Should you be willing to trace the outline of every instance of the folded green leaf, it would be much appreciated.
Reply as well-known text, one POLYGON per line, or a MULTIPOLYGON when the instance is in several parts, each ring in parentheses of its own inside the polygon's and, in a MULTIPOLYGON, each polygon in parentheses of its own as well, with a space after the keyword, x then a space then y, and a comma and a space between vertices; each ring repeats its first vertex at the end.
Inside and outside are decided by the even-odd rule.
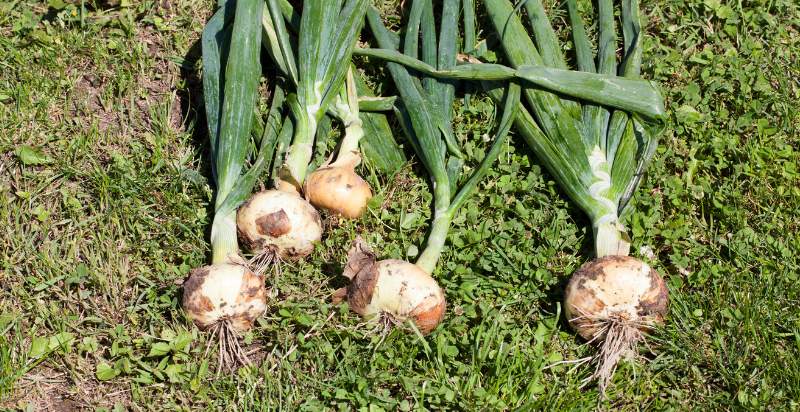
POLYGON ((368 48, 356 49, 354 53, 382 59, 403 65, 427 75, 443 78, 486 81, 515 79, 526 81, 539 88, 590 102, 637 113, 649 118, 660 119, 664 117, 663 99, 657 87, 651 82, 639 79, 623 78, 616 76, 557 69, 540 66, 520 65, 516 69, 497 64, 468 63, 459 65, 447 70, 439 70, 421 61, 393 50, 368 48))

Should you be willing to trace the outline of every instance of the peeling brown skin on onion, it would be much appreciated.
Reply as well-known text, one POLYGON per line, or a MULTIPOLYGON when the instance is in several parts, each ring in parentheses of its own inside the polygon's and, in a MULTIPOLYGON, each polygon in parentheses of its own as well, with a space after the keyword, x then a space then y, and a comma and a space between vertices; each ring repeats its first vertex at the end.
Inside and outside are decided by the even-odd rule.
POLYGON ((655 323, 662 323, 668 310, 669 302, 668 290, 663 279, 655 270, 651 270, 650 274, 651 280, 651 289, 658 291, 656 296, 653 296, 642 300, 637 307, 639 317, 652 317, 655 319, 655 323))
POLYGON ((358 238, 348 254, 349 260, 342 275, 351 278, 350 284, 334 293, 334 303, 345 299, 349 302, 351 309, 363 317, 372 317, 383 313, 399 323, 409 319, 413 321, 422 334, 427 334, 433 331, 443 320, 446 310, 446 303, 443 291, 429 274, 414 264, 400 260, 391 259, 376 261, 375 254, 358 238))
POLYGON ((443 321, 446 310, 446 301, 443 299, 439 300, 434 296, 429 296, 437 300, 437 303, 431 308, 430 308, 423 304, 419 305, 411 314, 417 326, 423 334, 427 334, 431 332, 443 321))
POLYGON ((287 234, 291 229, 291 224, 284 210, 280 210, 276 212, 271 213, 256 219, 256 224, 258 228, 258 232, 263 235, 267 235, 273 237, 278 237, 287 234))
POLYGON ((236 301, 236 305, 245 305, 249 309, 234 317, 234 323, 241 322, 241 325, 247 329, 250 329, 255 321, 259 316, 255 308, 256 302, 266 302, 267 298, 266 289, 264 283, 263 278, 257 275, 251 271, 247 269, 236 301))
POLYGON ((209 267, 202 267, 191 270, 189 276, 183 285, 182 307, 189 311, 208 311, 213 310, 213 305, 208 297, 204 296, 198 292, 209 272, 209 267))
POLYGON ((202 267, 191 271, 189 277, 183 284, 182 306, 189 316, 200 329, 206 330, 221 322, 227 322, 235 332, 243 332, 250 329, 253 323, 266 309, 266 290, 262 278, 241 265, 229 264, 219 264, 202 267))
POLYGON ((284 259, 295 260, 305 257, 313 251, 315 243, 321 239, 322 231, 322 221, 316 209, 295 191, 268 190, 256 193, 237 210, 237 232, 242 243, 249 250, 260 257, 260 260, 271 260, 276 257, 284 259))
POLYGON ((364 270, 359 271, 357 275, 353 277, 351 282, 346 288, 346 297, 352 309, 361 316, 367 315, 364 309, 372 300, 374 292, 375 286, 378 280, 378 272, 375 268, 377 262, 374 262, 364 267, 364 270))
POLYGON ((360 217, 366 209, 368 202, 372 196, 371 188, 368 183, 355 172, 353 164, 349 162, 341 166, 336 164, 320 168, 310 174, 306 180, 304 191, 306 199, 314 206, 344 217, 350 219, 355 219, 360 217))

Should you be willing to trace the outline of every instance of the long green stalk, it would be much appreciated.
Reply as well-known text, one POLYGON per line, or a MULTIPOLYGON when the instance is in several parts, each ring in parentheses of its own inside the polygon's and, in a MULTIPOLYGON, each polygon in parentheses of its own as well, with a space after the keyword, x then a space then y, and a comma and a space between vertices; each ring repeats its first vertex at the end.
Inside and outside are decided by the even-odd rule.
MULTIPOLYGON (((454 79, 480 81, 515 80, 530 84, 528 90, 532 90, 530 86, 591 102, 637 113, 651 119, 663 119, 665 115, 663 99, 657 87, 651 82, 645 80, 553 68, 538 65, 522 64, 513 68, 499 64, 467 63, 447 69, 438 69, 424 62, 398 52, 383 47, 379 49, 373 48, 356 48, 354 54, 373 57, 400 64, 426 75, 444 79, 454 79)), ((551 92, 548 101, 557 98, 551 92)))
POLYGON ((248 155, 250 130, 252 125, 259 79, 261 72, 259 58, 261 29, 260 24, 264 1, 256 0, 238 0, 235 6, 233 22, 229 35, 224 32, 224 22, 229 12, 227 4, 222 7, 213 18, 203 35, 204 61, 206 71, 204 82, 208 112, 216 186, 215 214, 211 236, 213 263, 225 262, 238 253, 238 247, 235 222, 235 210, 222 207, 237 184, 248 155))
MULTIPOLYGON (((477 169, 460 189, 456 190, 461 167, 458 148, 450 149, 449 141, 455 142, 450 124, 453 94, 453 84, 448 80, 439 80, 426 76, 421 79, 413 75, 402 65, 391 61, 386 64, 402 99, 397 104, 398 118, 412 146, 431 177, 434 197, 433 218, 425 248, 415 263, 430 274, 434 270, 443 250, 452 221, 460 207, 476 189, 478 183, 485 175, 501 151, 516 113, 520 96, 520 87, 512 83, 508 90, 501 120, 495 140, 477 169)), ((410 27, 405 36, 417 36, 417 20, 421 26, 424 59, 446 69, 454 67, 456 63, 456 39, 454 35, 458 19, 458 1, 447 1, 443 6, 443 13, 449 17, 441 22, 438 46, 435 41, 436 33, 425 20, 426 9, 430 3, 424 0, 415 0, 411 6, 410 27), (435 54, 426 54, 426 50, 437 50, 435 54)), ((384 27, 376 10, 372 7, 367 13, 367 20, 372 32, 380 47, 398 54, 393 34, 384 27)), ((416 38, 405 37, 405 52, 414 55, 418 52, 416 38)))
MULTIPOLYGON (((384 172, 393 172, 400 168, 405 160, 402 152, 392 135, 385 115, 377 113, 360 113, 360 110, 371 111, 391 111, 395 100, 382 98, 377 100, 361 101, 363 97, 372 95, 369 89, 360 77, 354 67, 351 67, 352 78, 348 75, 342 85, 336 98, 326 109, 327 115, 336 117, 345 125, 346 131, 340 154, 351 153, 360 145, 370 162, 384 172)), ((298 86, 297 61, 296 57, 299 40, 286 28, 290 27, 296 32, 301 31, 301 17, 286 0, 267 0, 268 7, 263 18, 264 45, 277 67, 294 85, 298 86)), ((292 166, 299 169, 308 153, 298 154, 289 162, 296 163, 292 166)), ((307 122, 303 121, 300 129, 296 134, 308 137, 310 132, 307 122)), ((325 147, 327 143, 319 139, 325 135, 318 133, 316 148, 325 147)), ((298 112, 297 119, 305 117, 300 110, 302 103, 298 102, 298 106, 294 110, 298 112)), ((292 173, 283 173, 284 178, 292 173)), ((335 69, 343 66, 339 63, 335 69)))
MULTIPOLYGON (((291 147, 285 159, 283 178, 299 188, 304 183, 310 161, 313 155, 313 144, 318 124, 338 95, 342 87, 349 65, 341 62, 349 62, 354 45, 363 23, 363 18, 367 5, 367 0, 353 0, 335 1, 304 1, 299 30, 297 61, 297 102, 292 109, 295 119, 295 133, 291 147)), ((272 20, 276 20, 275 11, 272 20)))
POLYGON ((516 70, 514 74, 545 90, 526 88, 526 108, 521 108, 515 123, 517 129, 569 196, 585 211, 592 221, 597 256, 628 254, 630 243, 620 218, 657 145, 656 137, 663 128, 664 113, 663 100, 652 83, 645 87, 638 75, 641 56, 641 43, 638 4, 635 0, 624 0, 622 10, 624 49, 622 64, 618 65, 615 59, 617 43, 612 0, 598 0, 598 19, 599 43, 597 61, 593 61, 588 39, 575 0, 567 0, 566 4, 572 26, 578 67, 583 72, 573 72, 569 75, 549 77, 562 67, 561 61, 553 54, 558 46, 554 37, 549 35, 552 29, 537 0, 528 3, 528 12, 537 42, 535 47, 515 12, 515 7, 509 0, 487 0, 485 4, 488 16, 499 34, 507 59, 516 70), (551 92, 573 96, 581 102, 581 116, 570 115, 573 102, 551 92), (624 92, 626 101, 605 98, 597 93, 614 93, 615 87, 617 93, 624 92))

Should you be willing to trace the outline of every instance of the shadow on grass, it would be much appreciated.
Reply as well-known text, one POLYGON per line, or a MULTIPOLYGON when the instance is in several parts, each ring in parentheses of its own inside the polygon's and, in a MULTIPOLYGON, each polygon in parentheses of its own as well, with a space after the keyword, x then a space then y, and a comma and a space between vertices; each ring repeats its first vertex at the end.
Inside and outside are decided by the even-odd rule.
MULTIPOLYGON (((181 118, 185 128, 191 129, 191 136, 190 141, 197 155, 200 174, 209 182, 214 182, 211 164, 208 125, 206 117, 200 63, 202 56, 202 45, 199 38, 191 46, 183 58, 184 63, 180 67, 180 78, 185 87, 181 88, 177 91, 181 118)), ((206 216, 214 217, 214 201, 207 203, 205 208, 206 216)), ((204 227, 204 239, 210 243, 211 231, 211 224, 204 227)), ((206 261, 210 261, 211 255, 210 249, 205 256, 206 261)))

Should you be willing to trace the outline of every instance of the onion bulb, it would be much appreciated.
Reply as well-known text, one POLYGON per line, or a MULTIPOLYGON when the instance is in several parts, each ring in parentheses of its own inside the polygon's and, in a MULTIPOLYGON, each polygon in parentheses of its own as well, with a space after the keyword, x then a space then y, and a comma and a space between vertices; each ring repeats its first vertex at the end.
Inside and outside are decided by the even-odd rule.
POLYGON ((224 263, 207 266, 192 270, 188 279, 183 283, 183 294, 182 305, 187 314, 200 329, 209 330, 217 336, 220 346, 220 368, 240 363, 244 364, 249 363, 246 356, 239 346, 237 336, 251 328, 254 321, 266 311, 266 290, 262 278, 239 264, 224 263))
POLYGON ((305 257, 313 251, 314 244, 321 239, 322 231, 321 220, 317 210, 295 192, 279 190, 267 190, 255 194, 244 204, 240 207, 237 213, 237 228, 241 239, 251 252, 258 254, 271 254, 277 257, 294 259, 305 257))
POLYGON ((226 263, 206 266, 193 270, 183 285, 183 305, 189 316, 201 329, 205 330, 221 321, 228 321, 233 329, 238 332, 249 330, 253 323, 266 309, 266 291, 261 277, 255 274, 242 265, 226 263))
POLYGON ((597 369, 592 377, 598 379, 602 393, 609 382, 618 362, 624 356, 629 356, 636 353, 637 344, 644 338, 644 334, 663 321, 668 309, 668 291, 662 277, 647 264, 633 257, 612 255, 599 258, 584 265, 573 275, 567 286, 565 294, 565 312, 570 324, 583 338, 600 344, 597 369))
POLYGON ((355 172, 355 167, 360 161, 360 155, 351 152, 349 155, 327 166, 321 167, 309 175, 306 181, 304 192, 307 199, 315 207, 323 209, 350 219, 354 219, 360 217, 366 209, 368 201, 372 198, 371 188, 368 183, 355 172))
POLYGON ((358 238, 349 253, 348 262, 343 275, 351 279, 351 284, 337 291, 333 297, 336 302, 346 299, 351 309, 363 317, 372 318, 382 315, 387 316, 396 324, 411 320, 424 335, 434 330, 444 318, 446 303, 443 291, 432 277, 420 267, 406 261, 391 259, 376 261, 375 254, 358 238))

